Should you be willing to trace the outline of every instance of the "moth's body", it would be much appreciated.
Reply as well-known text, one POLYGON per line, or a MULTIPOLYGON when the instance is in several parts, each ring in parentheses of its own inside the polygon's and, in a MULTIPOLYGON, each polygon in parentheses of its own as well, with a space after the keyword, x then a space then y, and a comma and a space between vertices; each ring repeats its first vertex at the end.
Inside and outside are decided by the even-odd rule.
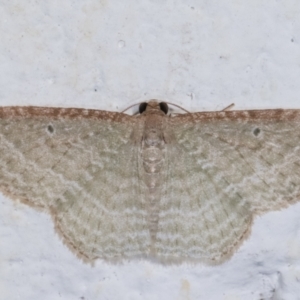
POLYGON ((142 138, 140 141, 139 161, 141 162, 142 167, 140 168, 141 172, 141 178, 146 187, 146 199, 148 207, 148 217, 149 229, 151 237, 151 245, 155 245, 158 227, 160 203, 163 181, 163 169, 167 166, 165 165, 166 157, 166 139, 164 135, 165 115, 160 108, 157 102, 149 102, 147 107, 141 118, 143 121, 142 138))
POLYGON ((164 262, 201 261, 219 263, 230 257, 249 234, 253 218, 256 214, 285 207, 300 200, 300 135, 297 129, 300 125, 300 110, 231 111, 192 113, 168 117, 166 104, 151 100, 139 116, 129 116, 122 113, 80 109, 28 107, 0 107, 0 190, 10 197, 44 210, 52 215, 56 228, 66 245, 85 261, 92 262, 98 258, 113 261, 145 257, 150 257, 164 262))

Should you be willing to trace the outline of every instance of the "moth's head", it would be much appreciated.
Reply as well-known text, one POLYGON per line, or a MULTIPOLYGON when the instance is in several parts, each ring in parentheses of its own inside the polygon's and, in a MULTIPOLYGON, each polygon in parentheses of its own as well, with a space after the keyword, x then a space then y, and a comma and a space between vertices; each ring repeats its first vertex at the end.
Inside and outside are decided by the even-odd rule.
POLYGON ((159 114, 166 115, 168 112, 168 107, 167 103, 163 102, 158 102, 155 100, 151 100, 148 102, 144 102, 139 105, 139 113, 142 114, 159 114))

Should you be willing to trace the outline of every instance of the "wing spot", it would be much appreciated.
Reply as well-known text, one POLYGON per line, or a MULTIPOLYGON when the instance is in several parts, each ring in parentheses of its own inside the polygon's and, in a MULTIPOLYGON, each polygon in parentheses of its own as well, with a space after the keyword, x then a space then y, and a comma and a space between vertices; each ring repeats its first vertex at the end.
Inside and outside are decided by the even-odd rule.
POLYGON ((47 127, 47 131, 51 134, 55 133, 54 132, 54 128, 50 123, 47 127))
POLYGON ((258 136, 261 132, 260 128, 255 128, 253 131, 254 136, 258 136))

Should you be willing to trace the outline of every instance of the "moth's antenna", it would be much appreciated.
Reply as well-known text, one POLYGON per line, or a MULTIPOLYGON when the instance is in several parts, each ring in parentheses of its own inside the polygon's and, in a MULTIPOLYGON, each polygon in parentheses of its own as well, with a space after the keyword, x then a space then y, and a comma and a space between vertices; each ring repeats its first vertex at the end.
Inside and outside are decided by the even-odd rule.
POLYGON ((141 102, 133 104, 132 105, 126 108, 126 109, 121 112, 122 113, 123 113, 133 107, 141 103, 141 102))
POLYGON ((169 104, 178 108, 179 108, 187 113, 191 113, 189 111, 180 106, 170 102, 162 101, 165 103, 169 104))
POLYGON ((227 111, 232 109, 235 105, 234 103, 233 103, 229 105, 220 111, 227 111))

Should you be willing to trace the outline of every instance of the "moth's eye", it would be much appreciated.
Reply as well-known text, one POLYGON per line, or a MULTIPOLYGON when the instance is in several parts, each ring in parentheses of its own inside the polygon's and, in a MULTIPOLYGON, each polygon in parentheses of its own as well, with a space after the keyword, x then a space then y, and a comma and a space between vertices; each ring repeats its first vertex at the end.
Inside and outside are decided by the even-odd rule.
POLYGON ((139 112, 140 114, 144 112, 146 110, 148 103, 144 102, 140 104, 139 107, 139 112))
POLYGON ((166 115, 168 112, 168 107, 167 103, 163 102, 162 102, 160 103, 159 104, 160 108, 166 115))

